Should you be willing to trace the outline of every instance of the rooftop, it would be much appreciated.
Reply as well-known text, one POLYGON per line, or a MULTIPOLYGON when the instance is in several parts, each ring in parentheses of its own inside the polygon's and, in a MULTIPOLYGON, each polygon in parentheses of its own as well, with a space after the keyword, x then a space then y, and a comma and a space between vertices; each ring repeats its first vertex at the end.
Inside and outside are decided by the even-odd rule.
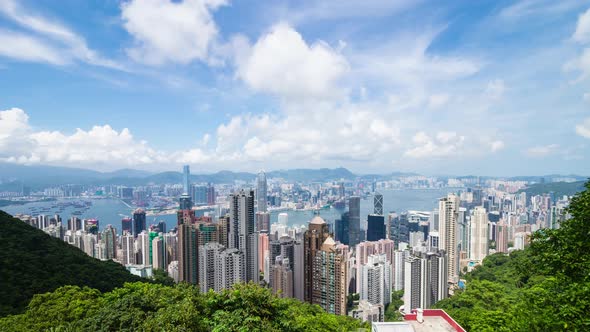
POLYGON ((417 322, 417 315, 414 310, 411 314, 405 314, 403 322, 376 322, 372 324, 372 331, 375 332, 464 332, 466 331, 443 310, 439 309, 425 309, 423 312, 423 322, 417 322))

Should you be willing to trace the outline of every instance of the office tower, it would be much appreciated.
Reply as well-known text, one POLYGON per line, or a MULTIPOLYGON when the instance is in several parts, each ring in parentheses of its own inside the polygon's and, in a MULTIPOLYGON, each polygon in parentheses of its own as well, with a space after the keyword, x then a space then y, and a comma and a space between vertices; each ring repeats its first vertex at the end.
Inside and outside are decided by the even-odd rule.
POLYGON ((255 227, 254 212, 254 191, 246 191, 242 190, 240 193, 230 195, 229 199, 230 203, 230 215, 231 221, 229 235, 229 247, 238 249, 243 252, 245 256, 246 280, 258 282, 259 278, 258 268, 257 245, 258 236, 254 232, 255 227))
POLYGON ((153 238, 151 243, 152 261, 152 268, 157 269, 165 270, 167 267, 166 252, 166 248, 163 236, 158 236, 153 238))
POLYGON ((288 258, 284 258, 280 255, 276 257, 275 262, 271 267, 270 272, 271 270, 270 284, 273 292, 281 297, 286 298, 293 298, 293 272, 290 267, 290 263, 288 258))
POLYGON ((142 231, 146 230, 146 213, 144 209, 138 208, 133 213, 133 234, 136 238, 142 231))
POLYGON ((405 262, 404 301, 404 311, 408 313, 417 308, 429 308, 437 302, 448 296, 447 266, 446 255, 443 250, 436 253, 421 254, 417 256, 411 256, 407 258, 405 262))
POLYGON ((391 219, 391 225, 390 229, 391 229, 390 239, 394 241, 397 244, 404 242, 409 242, 409 238, 410 228, 408 218, 408 213, 402 213, 398 215, 393 215, 391 219))
POLYGON ((270 214, 267 212, 262 212, 258 211, 260 212, 256 212, 256 231, 262 233, 268 233, 270 229, 270 214))
POLYGON ((122 234, 125 234, 126 232, 130 234, 133 234, 133 220, 130 218, 126 217, 121 220, 121 224, 122 234))
POLYGON ((208 184, 207 189, 207 205, 211 206, 216 204, 216 195, 215 188, 212 184, 208 184))
POLYGON ((215 290, 216 265, 219 258, 220 253, 225 249, 220 243, 211 242, 199 247, 199 284, 201 292, 206 293, 211 289, 215 290))
POLYGON ((384 215, 370 214, 367 220, 367 241, 377 241, 386 238, 385 226, 384 215))
POLYGON ((166 233, 166 225, 165 221, 162 220, 158 222, 157 226, 158 232, 162 233, 166 233))
POLYGON ((335 239, 340 242, 346 245, 350 245, 350 224, 349 211, 342 214, 341 218, 335 221, 335 239))
POLYGON ((304 264, 305 260, 305 256, 304 243, 301 241, 295 241, 294 250, 293 278, 294 288, 294 297, 301 301, 305 301, 305 291, 304 287, 305 283, 305 266, 304 264))
POLYGON ((346 300, 348 284, 347 267, 347 258, 344 251, 348 249, 346 245, 338 245, 329 235, 313 257, 312 268, 313 277, 312 282, 312 295, 311 300, 312 304, 317 304, 329 313, 340 315, 346 315, 346 300))
POLYGON ((478 206, 473 210, 473 214, 470 223, 470 245, 469 260, 481 262, 488 254, 488 215, 486 210, 482 206, 478 206))
POLYGON ((453 194, 449 194, 448 196, 440 199, 439 202, 439 240, 440 248, 444 250, 448 257, 447 262, 448 282, 456 284, 458 281, 458 265, 457 238, 457 223, 459 208, 459 198, 453 194))
POLYGON ((124 233, 121 238, 122 246, 121 244, 122 251, 121 260, 123 265, 133 265, 136 263, 135 250, 135 239, 131 233, 124 233))
POLYGON ((190 169, 189 165, 184 165, 183 168, 183 194, 191 195, 190 194, 190 169))
POLYGON ((392 268, 391 262, 388 261, 384 253, 379 255, 369 255, 367 263, 361 266, 359 288, 360 300, 366 300, 372 304, 381 304, 385 306, 391 302, 392 268))
POLYGON ((193 185, 192 184, 190 193, 191 199, 194 204, 195 205, 200 206, 209 204, 208 203, 208 187, 203 185, 193 185))
POLYGON ((266 175, 264 171, 260 171, 257 176, 257 188, 256 192, 257 206, 257 210, 260 212, 266 212, 267 210, 267 184, 266 175))
POLYGON ((316 216, 309 222, 308 229, 304 234, 304 301, 312 303, 313 280, 314 276, 313 270, 313 266, 316 254, 319 252, 323 244, 329 236, 328 225, 320 216, 316 216))
POLYGON ((103 230, 102 234, 101 241, 104 247, 103 257, 107 260, 115 259, 117 252, 116 253, 117 244, 116 229, 111 226, 113 225, 107 225, 105 229, 103 230))
POLYGON ((349 200, 349 245, 354 246, 361 242, 360 217, 360 197, 356 196, 352 196, 349 200))
POLYGON ((374 214, 383 216, 383 195, 380 193, 376 192, 374 195, 374 214))
POLYGON ((288 226, 288 214, 283 212, 278 214, 278 224, 286 226, 287 224, 288 226))
POLYGON ((220 291, 224 289, 229 289, 234 284, 246 281, 245 256, 243 252, 235 248, 231 248, 222 251, 219 255, 219 259, 215 259, 217 263, 215 281, 215 290, 220 291))

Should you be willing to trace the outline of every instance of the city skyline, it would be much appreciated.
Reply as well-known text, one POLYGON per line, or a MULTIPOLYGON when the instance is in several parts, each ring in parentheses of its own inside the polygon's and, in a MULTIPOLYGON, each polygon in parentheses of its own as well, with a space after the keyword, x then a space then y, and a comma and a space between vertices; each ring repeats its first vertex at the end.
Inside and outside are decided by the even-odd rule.
POLYGON ((394 1, 344 2, 338 5, 321 1, 278 1, 271 4, 204 0, 110 1, 99 5, 65 1, 47 3, 0 0, 0 91, 0 161, 20 164, 53 165, 109 170, 128 167, 156 171, 188 164, 195 169, 211 172, 223 169, 243 170, 340 167, 369 172, 407 171, 432 174, 446 168, 456 174, 499 175, 569 173, 588 174, 590 122, 587 111, 590 101, 588 47, 590 40, 590 4, 584 1, 483 1, 476 4, 451 2, 394 1), (160 29, 150 29, 155 19, 160 29))

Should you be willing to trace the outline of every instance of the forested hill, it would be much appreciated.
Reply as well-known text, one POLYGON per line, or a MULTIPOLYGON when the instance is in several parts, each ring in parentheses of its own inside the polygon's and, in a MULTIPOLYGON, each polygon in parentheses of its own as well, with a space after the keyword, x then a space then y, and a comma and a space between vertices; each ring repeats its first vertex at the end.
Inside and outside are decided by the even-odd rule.
POLYGON ((0 210, 0 316, 23 312, 26 306, 35 294, 49 292, 66 285, 88 286, 103 291, 110 291, 116 287, 120 287, 126 282, 134 282, 142 279, 132 275, 122 266, 112 261, 100 261, 87 255, 79 249, 49 235, 11 216, 0 210))
POLYGON ((586 183, 585 190, 579 193, 571 202, 569 212, 573 218, 562 223, 559 230, 540 230, 533 234, 531 245, 524 250, 514 251, 508 256, 500 253, 486 257, 481 266, 465 276, 467 283, 466 290, 438 303, 436 307, 444 309, 460 324, 469 331, 590 331, 590 240, 590 184, 586 183))

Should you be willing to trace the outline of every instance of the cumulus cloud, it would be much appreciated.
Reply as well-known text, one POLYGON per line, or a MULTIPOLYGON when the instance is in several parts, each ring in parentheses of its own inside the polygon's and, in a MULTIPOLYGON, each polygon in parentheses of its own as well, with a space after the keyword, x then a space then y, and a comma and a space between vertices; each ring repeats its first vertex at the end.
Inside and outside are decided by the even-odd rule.
POLYGON ((338 89, 336 83, 348 70, 348 64, 345 58, 325 42, 319 41, 309 45, 299 33, 287 24, 282 23, 276 25, 266 34, 260 37, 252 47, 249 55, 238 62, 237 76, 253 89, 257 91, 267 92, 287 97, 318 97, 333 96, 338 89))
POLYGON ((573 40, 580 43, 586 43, 590 42, 590 9, 589 9, 579 16, 577 23, 576 29, 572 37, 573 40))
POLYGON ((548 144, 550 145, 539 146, 535 146, 528 149, 524 152, 530 157, 544 157, 554 153, 559 149, 559 145, 557 144, 548 144))
POLYGON ((183 0, 179 1, 165 0, 132 0, 121 4, 124 27, 134 39, 135 45, 127 49, 129 56, 138 62, 154 65, 161 65, 167 63, 175 63, 186 64, 196 60, 208 60, 210 47, 218 34, 218 28, 210 12, 227 3, 223 0, 183 0))
POLYGON ((404 152, 404 156, 415 158, 447 157, 459 154, 465 140, 464 136, 459 135, 455 132, 449 131, 444 131, 438 132, 433 138, 424 132, 420 131, 415 134, 412 140, 415 145, 415 147, 404 152))
POLYGON ((590 118, 586 118, 583 122, 577 125, 576 125, 575 129, 577 134, 581 136, 586 138, 590 138, 590 118))

